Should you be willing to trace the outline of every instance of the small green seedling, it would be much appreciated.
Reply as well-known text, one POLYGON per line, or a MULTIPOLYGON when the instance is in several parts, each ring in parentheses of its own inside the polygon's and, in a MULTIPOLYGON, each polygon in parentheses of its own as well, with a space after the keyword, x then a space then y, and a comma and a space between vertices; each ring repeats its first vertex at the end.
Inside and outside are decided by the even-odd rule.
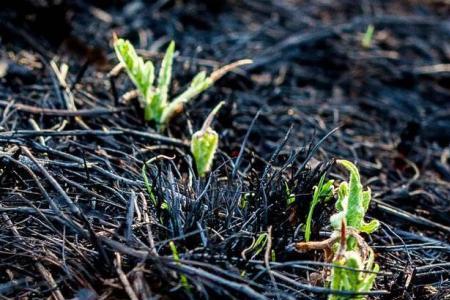
POLYGON ((369 24, 361 42, 362 46, 365 48, 370 48, 372 44, 374 32, 375 31, 375 27, 371 24, 370 25, 369 24))
POLYGON ((306 222, 305 233, 305 239, 307 242, 310 240, 311 230, 311 226, 312 218, 315 207, 320 201, 321 199, 328 200, 333 196, 334 190, 333 184, 334 180, 328 180, 324 185, 325 177, 325 173, 320 179, 318 186, 314 186, 314 192, 306 222))
POLYGON ((145 162, 142 168, 141 173, 144 181, 144 185, 150 197, 150 199, 155 207, 157 206, 157 201, 155 195, 153 191, 153 188, 151 184, 147 175, 147 165, 145 162))
POLYGON ((255 196, 255 193, 253 192, 247 192, 242 195, 239 200, 239 207, 243 209, 245 209, 248 205, 249 201, 255 196))
MULTIPOLYGON (((334 291, 342 291, 358 293, 366 293, 370 291, 376 279, 377 274, 379 270, 379 265, 374 262, 374 252, 362 239, 361 242, 360 247, 353 250, 347 250, 348 238, 345 222, 343 218, 340 234, 340 243, 337 243, 337 249, 334 255, 333 262, 333 266, 328 280, 330 284, 330 288, 334 291)), ((337 293, 329 295, 328 300, 340 300, 351 299, 362 300, 367 298, 364 294, 344 295, 337 293)), ((357 233, 353 232, 354 236, 358 237, 357 233)))
MULTIPOLYGON (((254 238, 252 244, 242 252, 242 256, 245 260, 246 258, 246 253, 252 252, 253 254, 251 258, 252 259, 253 259, 259 254, 263 251, 267 244, 268 240, 268 233, 264 232, 259 234, 256 240, 254 238)), ((274 255, 275 255, 273 252, 272 257, 272 259, 274 255)))
MULTIPOLYGON (((371 233, 377 229, 379 225, 378 220, 373 220, 367 224, 363 221, 371 199, 371 192, 369 188, 364 192, 360 179, 359 171, 355 165, 348 161, 344 160, 338 160, 337 163, 347 169, 350 173, 350 177, 349 182, 342 182, 337 190, 338 196, 336 204, 337 213, 331 216, 330 221, 334 231, 329 239, 322 241, 312 241, 300 242, 295 244, 295 249, 300 252, 315 250, 324 250, 325 261, 334 263, 330 274, 327 279, 330 284, 330 288, 335 291, 364 292, 370 291, 375 281, 379 266, 374 263, 374 253, 361 236, 359 232, 371 233)), ((321 178, 321 181, 315 191, 312 203, 312 208, 314 203, 318 202, 317 198, 320 198, 320 190, 328 190, 332 187, 332 183, 323 185, 324 178, 321 178)), ((340 295, 336 293, 329 296, 329 300, 358 299, 365 299, 365 295, 340 295)))
POLYGON ((130 78, 136 87, 140 95, 140 100, 145 112, 144 117, 146 121, 154 121, 160 128, 164 128, 173 116, 182 110, 184 103, 188 102, 204 91, 225 74, 235 68, 253 62, 247 59, 241 60, 225 66, 215 71, 208 77, 204 71, 199 73, 194 77, 186 90, 170 101, 168 95, 171 82, 172 68, 175 45, 173 41, 169 44, 162 61, 156 85, 154 85, 155 77, 155 69, 152 61, 146 61, 137 54, 132 44, 128 41, 114 36, 114 46, 115 52, 120 62, 126 70, 130 78))
MULTIPOLYGON (((171 250, 174 260, 178 265, 180 262, 180 258, 175 244, 173 241, 169 241, 169 246, 171 250)), ((182 287, 189 291, 190 290, 190 286, 188 282, 187 277, 183 274, 180 275, 180 276, 182 287)))
POLYGON ((371 192, 370 188, 364 191, 361 183, 358 169, 354 164, 346 160, 337 160, 337 163, 346 168, 350 173, 350 178, 349 183, 343 182, 339 185, 338 192, 338 199, 335 206, 338 212, 330 217, 330 223, 335 230, 340 230, 343 218, 345 219, 346 225, 358 231, 367 233, 369 234, 375 231, 379 226, 378 220, 373 220, 368 223, 364 223, 364 216, 368 209, 371 198, 371 192))
POLYGON ((216 150, 217 150, 219 139, 218 133, 211 128, 211 124, 215 115, 219 110, 224 103, 223 100, 213 109, 206 119, 201 129, 193 134, 191 140, 191 152, 193 155, 196 165, 197 171, 200 177, 203 177, 206 173, 210 171, 216 150))
MULTIPOLYGON (((153 187, 147 175, 147 169, 148 165, 149 165, 155 161, 162 158, 169 159, 173 159, 170 157, 168 157, 164 155, 159 155, 157 156, 152 158, 145 162, 144 162, 143 166, 141 170, 141 174, 144 182, 144 185, 149 195, 151 201, 154 206, 157 207, 158 203, 155 195, 153 187)), ((161 203, 161 209, 168 210, 169 206, 166 200, 161 203)))
POLYGON ((287 183, 288 182, 283 183, 285 184, 285 192, 287 197, 286 202, 287 206, 288 206, 292 205, 295 201, 296 200, 295 198, 295 194, 291 193, 290 189, 287 183))
MULTIPOLYGON (((330 277, 330 288, 335 291, 364 292, 368 292, 371 290, 376 278, 377 273, 379 270, 378 264, 374 263, 374 254, 371 248, 368 259, 364 262, 361 258, 360 252, 354 251, 345 251, 341 257, 336 258, 333 262, 333 266, 330 277)), ((327 298, 330 300, 345 300, 352 299, 357 300, 366 299, 366 296, 362 295, 346 295, 332 294, 327 298)))

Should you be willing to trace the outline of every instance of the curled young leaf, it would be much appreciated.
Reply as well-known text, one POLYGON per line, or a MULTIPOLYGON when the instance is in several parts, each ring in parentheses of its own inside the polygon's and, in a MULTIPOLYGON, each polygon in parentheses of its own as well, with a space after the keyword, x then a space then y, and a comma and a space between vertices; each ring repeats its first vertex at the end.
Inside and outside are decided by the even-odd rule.
POLYGON ((222 101, 212 110, 206 119, 201 129, 193 134, 191 141, 191 151, 194 157, 196 163, 197 171, 200 177, 203 177, 206 173, 210 171, 215 153, 217 149, 218 145, 219 138, 217 132, 211 128, 211 124, 216 113, 217 113, 224 103, 224 101, 222 101))
POLYGON ((349 190, 348 192, 348 186, 347 182, 343 182, 339 185, 338 192, 338 199, 335 206, 338 211, 341 211, 346 210, 348 199, 349 190), (344 208, 345 206, 345 210, 344 208))
POLYGON ((359 230, 362 232, 369 234, 377 230, 379 226, 379 221, 377 220, 372 220, 368 223, 363 222, 360 227, 359 230))
POLYGON ((161 65, 158 77, 158 89, 161 103, 166 104, 168 96, 168 91, 170 86, 172 73, 173 58, 175 49, 175 42, 171 41, 167 49, 161 65))
POLYGON ((206 173, 210 171, 215 153, 217 149, 219 140, 217 132, 210 128, 203 132, 199 131, 193 134, 191 141, 191 151, 195 160, 197 171, 200 177, 203 177, 206 173))

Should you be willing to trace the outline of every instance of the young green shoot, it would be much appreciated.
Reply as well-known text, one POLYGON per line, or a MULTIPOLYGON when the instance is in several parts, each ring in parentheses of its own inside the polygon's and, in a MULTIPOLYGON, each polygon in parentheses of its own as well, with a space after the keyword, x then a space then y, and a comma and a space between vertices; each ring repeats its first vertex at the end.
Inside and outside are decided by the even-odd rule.
MULTIPOLYGON (((349 182, 342 182, 337 190, 338 198, 335 205, 337 212, 330 217, 330 223, 334 230, 329 239, 322 241, 309 241, 296 243, 294 247, 299 252, 314 250, 324 250, 325 261, 334 263, 330 274, 327 279, 333 291, 347 291, 359 293, 370 291, 375 281, 379 266, 374 263, 374 252, 359 233, 364 232, 370 234, 377 229, 380 223, 375 219, 367 224, 364 220, 371 198, 371 189, 363 190, 358 169, 353 163, 345 160, 337 160, 337 163, 349 171, 350 175, 349 182)), ((315 189, 311 207, 314 208, 314 203, 318 203, 321 195, 320 191, 330 191, 332 183, 323 184, 323 176, 315 189)), ((331 294, 328 300, 359 299, 365 299, 365 295, 347 295, 331 294)), ((305 239, 309 237, 309 228, 305 232, 305 239)))
MULTIPOLYGON (((177 264, 179 264, 180 258, 176 247, 174 242, 170 240, 169 244, 174 260, 177 264)), ((187 290, 188 290, 189 292, 190 288, 187 278, 184 274, 181 274, 180 277, 182 286, 187 290)))
POLYGON ((362 46, 367 49, 368 48, 370 48, 372 44, 374 32, 375 31, 375 27, 371 24, 370 25, 369 24, 361 42, 362 46))
POLYGON ((248 193, 244 193, 240 198, 239 203, 239 207, 243 209, 245 209, 248 205, 249 201, 255 196, 255 193, 253 192, 246 192, 248 193))
MULTIPOLYGON (((259 234, 256 240, 254 239, 251 245, 242 252, 242 256, 245 260, 246 258, 246 253, 251 252, 253 252, 251 259, 253 259, 259 254, 263 251, 267 244, 268 240, 268 234, 269 233, 265 232, 259 234)), ((273 255, 274 257, 274 252, 273 255)))
MULTIPOLYGON (((363 258, 362 251, 347 251, 346 247, 347 247, 345 228, 345 220, 343 224, 344 229, 341 230, 341 241, 337 252, 333 260, 333 265, 329 279, 331 289, 335 291, 348 291, 358 293, 370 291, 376 279, 377 272, 379 271, 379 265, 374 262, 374 251, 368 246, 368 256, 363 258)), ((366 299, 365 295, 351 295, 353 296, 335 294, 331 294, 327 299, 332 300, 358 299, 359 300, 366 299)))
POLYGON ((174 116, 182 110, 184 104, 188 102, 213 85, 219 79, 228 72, 240 66, 253 62, 248 59, 240 60, 225 66, 215 71, 208 76, 203 70, 194 77, 186 90, 177 96, 171 101, 169 101, 169 92, 171 83, 173 59, 175 50, 175 44, 172 40, 166 51, 160 67, 156 85, 154 85, 155 77, 155 67, 151 61, 146 61, 138 55, 132 44, 128 41, 114 36, 114 47, 116 55, 121 64, 125 69, 129 77, 136 87, 140 95, 139 99, 141 104, 144 109, 144 119, 147 121, 154 121, 162 130, 174 116))
POLYGON ((287 206, 288 206, 292 205, 295 201, 295 194, 291 193, 291 192, 287 183, 288 182, 283 183, 285 184, 285 191, 287 198, 287 204, 286 202, 287 206))
MULTIPOLYGON (((364 292, 369 292, 374 284, 379 267, 378 264, 373 264, 374 255, 372 250, 368 262, 363 262, 359 253, 355 251, 346 251, 342 257, 333 261, 333 266, 330 277, 330 289, 337 291, 364 292)), ((351 296, 345 295, 331 294, 328 299, 331 300, 365 299, 367 297, 363 295, 355 295, 351 296)))
MULTIPOLYGON (((154 193, 153 187, 147 175, 147 168, 150 164, 159 159, 166 159, 170 160, 174 158, 163 155, 158 155, 144 162, 143 166, 141 170, 141 174, 144 182, 144 186, 148 193, 151 201, 154 206, 157 207, 157 200, 154 193)), ((168 205, 166 201, 164 201, 161 205, 162 210, 163 209, 168 209, 168 205)))
POLYGON ((305 231, 305 240, 308 242, 310 239, 312 218, 315 207, 320 201, 322 199, 328 200, 334 193, 333 180, 328 180, 324 185, 325 177, 325 173, 320 179, 319 184, 314 187, 314 192, 307 218, 306 222, 305 231))
POLYGON ((349 182, 343 182, 339 185, 338 192, 338 199, 335 207, 338 212, 330 217, 330 223, 335 230, 339 230, 342 223, 342 219, 345 219, 346 225, 358 231, 367 233, 369 234, 373 232, 379 227, 379 223, 377 220, 373 220, 368 223, 364 222, 364 217, 368 209, 371 199, 371 191, 368 187, 366 191, 364 191, 361 183, 358 168, 352 163, 346 160, 337 160, 336 163, 347 169, 350 173, 350 178, 349 182))
POLYGON ((144 181, 144 185, 149 195, 150 199, 155 207, 157 206, 157 201, 153 191, 153 188, 148 178, 147 173, 147 165, 145 162, 142 168, 141 173, 144 181))
POLYGON ((201 177, 205 176, 205 174, 211 170, 211 168, 215 153, 217 149, 219 140, 219 136, 217 132, 210 127, 214 117, 217 113, 224 103, 224 101, 222 101, 212 110, 204 122, 202 128, 198 131, 193 134, 191 140, 191 152, 194 158, 198 174, 201 177))

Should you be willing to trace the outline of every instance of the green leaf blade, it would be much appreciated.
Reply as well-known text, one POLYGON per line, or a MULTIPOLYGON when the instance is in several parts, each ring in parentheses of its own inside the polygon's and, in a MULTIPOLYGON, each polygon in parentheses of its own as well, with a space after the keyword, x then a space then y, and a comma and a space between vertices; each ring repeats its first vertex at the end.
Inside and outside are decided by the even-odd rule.
POLYGON ((305 231, 305 239, 307 242, 310 240, 311 230, 311 226, 313 213, 316 206, 320 201, 321 197, 322 198, 326 199, 329 195, 333 193, 333 189, 332 187, 333 181, 331 180, 327 181, 324 185, 325 175, 326 174, 322 175, 317 186, 314 187, 313 199, 312 199, 306 222, 305 231))
POLYGON ((168 93, 171 81, 173 61, 173 59, 175 48, 175 42, 171 41, 165 53, 165 55, 161 64, 161 67, 159 72, 158 81, 159 107, 165 107, 168 99, 168 93))

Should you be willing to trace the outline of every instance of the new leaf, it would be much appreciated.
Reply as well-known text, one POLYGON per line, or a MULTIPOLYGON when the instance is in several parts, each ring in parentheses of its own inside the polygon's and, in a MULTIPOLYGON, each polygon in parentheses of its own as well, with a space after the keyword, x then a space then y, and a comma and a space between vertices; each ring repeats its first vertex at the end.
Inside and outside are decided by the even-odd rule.
POLYGON ((337 230, 339 230, 343 219, 345 219, 347 226, 351 227, 365 233, 371 233, 377 229, 379 225, 378 220, 373 220, 369 223, 365 223, 364 218, 365 214, 367 211, 371 198, 371 192, 369 188, 365 191, 363 190, 358 169, 353 163, 345 160, 339 160, 336 162, 346 168, 350 173, 350 178, 349 183, 344 182, 340 184, 338 191, 338 199, 336 203, 336 208, 338 212, 330 218, 331 225, 337 230))

